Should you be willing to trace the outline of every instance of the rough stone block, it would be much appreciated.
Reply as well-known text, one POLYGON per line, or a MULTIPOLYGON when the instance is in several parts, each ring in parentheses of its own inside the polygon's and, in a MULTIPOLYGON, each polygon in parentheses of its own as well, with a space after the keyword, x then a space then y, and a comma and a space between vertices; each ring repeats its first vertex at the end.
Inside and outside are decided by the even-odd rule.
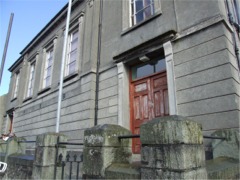
POLYGON ((213 133, 212 136, 221 137, 226 138, 226 140, 215 139, 212 141, 213 155, 214 158, 221 157, 228 157, 236 159, 239 159, 239 150, 240 140, 239 133, 237 130, 231 129, 228 129, 224 130, 219 130, 213 133))
POLYGON ((142 168, 141 171, 141 179, 207 179, 207 173, 205 168, 201 168, 187 171, 172 171, 168 170, 154 169, 156 170, 149 168, 142 168))
MULTIPOLYGON (((54 147, 44 147, 38 146, 40 147, 36 147, 35 154, 35 158, 34 163, 35 165, 44 166, 54 165, 55 164, 56 152, 56 148, 54 147)), ((66 152, 65 148, 59 148, 58 151, 58 156, 61 152, 63 155, 63 157, 66 157, 66 152)))
POLYGON ((156 169, 147 168, 143 168, 142 166, 141 171, 141 179, 156 179, 156 169))
POLYGON ((202 179, 200 180, 205 179, 207 179, 207 172, 205 168, 198 168, 200 169, 196 169, 185 171, 171 171, 165 170, 167 171, 161 171, 160 174, 157 170, 157 174, 156 178, 159 179, 202 179))
POLYGON ((99 147, 85 147, 83 153, 83 157, 84 161, 83 166, 83 174, 94 177, 104 177, 105 173, 105 169, 113 163, 127 163, 130 161, 131 155, 131 149, 129 148, 121 147, 123 148, 107 147, 103 147, 105 148, 99 147))
POLYGON ((102 125, 99 125, 92 128, 88 129, 84 131, 84 146, 91 146, 100 147, 105 146, 116 147, 120 147, 124 146, 125 147, 129 147, 131 143, 131 140, 129 139, 123 139, 119 141, 118 136, 121 135, 131 135, 131 132, 128 130, 118 125, 106 124, 102 125))
POLYGON ((67 136, 66 136, 62 134, 56 133, 43 133, 45 134, 38 135, 36 141, 36 146, 51 146, 55 147, 56 143, 57 145, 57 139, 59 135, 59 141, 62 142, 67 142, 67 136))
POLYGON ((143 124, 140 127, 140 137, 142 145, 147 144, 198 144, 202 144, 203 142, 202 130, 201 125, 193 121, 189 120, 188 121, 185 117, 179 116, 165 116, 167 117, 158 118, 143 124))
POLYGON ((18 152, 19 145, 18 141, 18 138, 16 137, 12 137, 14 138, 9 138, 7 142, 6 155, 7 156, 18 152))
POLYGON ((199 145, 170 145, 172 146, 153 147, 143 146, 141 150, 141 154, 142 164, 143 167, 156 168, 163 169, 182 170, 201 167, 205 166, 205 155, 203 146, 199 145))
MULTIPOLYGON (((54 179, 54 165, 42 167, 43 166, 38 166, 34 165, 33 168, 32 178, 35 180, 44 179, 54 179)), ((59 168, 58 166, 56 173, 56 179, 61 179, 61 167, 59 168)))
POLYGON ((105 174, 106 174, 105 178, 108 179, 140 179, 140 167, 132 165, 133 164, 111 164, 107 169, 105 174))

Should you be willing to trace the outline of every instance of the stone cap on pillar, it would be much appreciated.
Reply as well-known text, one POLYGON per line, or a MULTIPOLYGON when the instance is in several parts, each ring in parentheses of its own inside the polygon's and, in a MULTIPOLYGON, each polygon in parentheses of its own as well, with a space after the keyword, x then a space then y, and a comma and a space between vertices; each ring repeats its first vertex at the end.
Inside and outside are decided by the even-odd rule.
POLYGON ((123 135, 131 135, 131 132, 128 130, 118 125, 109 124, 106 124, 102 125, 98 125, 91 128, 85 130, 84 133, 84 146, 93 147, 91 146, 100 147, 105 146, 118 147, 120 146, 129 147, 130 145, 131 140, 129 139, 122 139, 121 142, 118 138, 118 136, 123 135))
POLYGON ((67 142, 68 138, 66 135, 60 133, 48 132, 50 133, 45 133, 37 136, 36 141, 36 146, 54 146, 57 144, 57 140, 59 136, 59 142, 67 142))
POLYGON ((159 118, 154 119, 151 121, 145 123, 140 126, 140 135, 141 143, 144 144, 202 144, 203 142, 202 130, 202 126, 199 124, 182 116, 178 116, 174 115, 175 116, 167 116, 159 118))

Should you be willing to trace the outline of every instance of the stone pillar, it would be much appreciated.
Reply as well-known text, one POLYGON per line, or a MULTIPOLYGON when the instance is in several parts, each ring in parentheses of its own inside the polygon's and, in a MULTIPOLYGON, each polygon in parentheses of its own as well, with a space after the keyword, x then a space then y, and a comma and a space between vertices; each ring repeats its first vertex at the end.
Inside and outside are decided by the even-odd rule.
POLYGON ((104 125, 99 125, 84 131, 84 139, 83 162, 83 174, 84 178, 89 178, 100 179, 105 177, 105 172, 106 168, 110 166, 113 163, 129 163, 131 156, 131 139, 123 139, 119 141, 118 138, 119 135, 130 135, 131 133, 130 131, 118 125, 112 125, 106 124, 104 125))
MULTIPOLYGON (((35 158, 33 164, 33 171, 32 178, 35 179, 54 179, 55 157, 56 158, 56 147, 58 136, 60 142, 67 142, 67 138, 65 135, 57 133, 46 133, 37 136, 36 141, 35 158)), ((58 152, 63 154, 65 158, 66 152, 66 148, 65 146, 61 146, 61 148, 59 148, 58 152)), ((57 180, 61 177, 57 176, 57 180)), ((58 174, 60 174, 59 171, 58 174)))
POLYGON ((213 153, 213 158, 223 157, 227 157, 235 159, 239 159, 239 155, 240 149, 239 145, 240 143, 239 131, 235 129, 225 129, 216 131, 211 135, 213 136, 226 138, 225 140, 217 139, 213 139, 212 143, 213 153))
POLYGON ((0 139, 0 153, 6 153, 6 148, 7 144, 4 140, 0 139))
POLYGON ((24 140, 23 138, 13 137, 12 137, 10 138, 5 142, 7 144, 3 144, 3 146, 5 150, 5 157, 4 162, 7 162, 8 155, 9 156, 16 153, 21 154, 25 154, 25 148, 26 150, 25 146, 26 148, 25 144, 17 142, 20 140, 24 140))
POLYGON ((201 126, 195 122, 186 119, 186 118, 178 116, 167 116, 169 117, 158 118, 151 121, 145 124, 140 127, 140 134, 142 146, 141 153, 142 168, 141 169, 141 179, 207 179, 207 174, 205 166, 205 156, 203 144, 203 139, 201 126))

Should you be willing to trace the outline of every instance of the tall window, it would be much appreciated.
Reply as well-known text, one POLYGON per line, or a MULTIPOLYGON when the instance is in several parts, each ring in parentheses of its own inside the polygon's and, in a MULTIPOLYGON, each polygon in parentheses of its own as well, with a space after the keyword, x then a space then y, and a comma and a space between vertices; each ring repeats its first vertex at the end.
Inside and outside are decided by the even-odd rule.
POLYGON ((131 2, 131 19, 132 25, 134 25, 146 19, 154 14, 154 0, 130 0, 131 2))
POLYGON ((68 50, 66 65, 65 70, 65 76, 69 75, 75 72, 76 72, 77 68, 77 57, 78 41, 79 35, 78 30, 76 30, 71 33, 69 37, 68 50))
POLYGON ((30 67, 29 81, 28 82, 27 97, 28 97, 32 96, 33 92, 33 85, 34 81, 35 67, 35 63, 32 63, 30 67))
POLYGON ((43 88, 45 88, 51 85, 52 68, 53 60, 53 49, 51 49, 48 51, 47 52, 45 63, 44 74, 43 84, 43 88))
POLYGON ((13 98, 16 98, 17 96, 19 83, 19 79, 20 75, 19 74, 21 73, 17 72, 15 75, 15 85, 13 94, 13 98))

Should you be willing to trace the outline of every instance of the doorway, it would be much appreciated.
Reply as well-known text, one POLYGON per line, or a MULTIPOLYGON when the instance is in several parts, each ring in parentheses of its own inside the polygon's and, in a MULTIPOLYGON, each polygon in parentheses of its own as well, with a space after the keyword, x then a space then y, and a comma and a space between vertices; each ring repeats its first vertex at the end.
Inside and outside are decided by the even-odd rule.
MULTIPOLYGON (((161 59, 159 60, 151 61, 148 63, 144 63, 140 65, 135 66, 131 68, 132 79, 130 85, 130 99, 131 113, 130 111, 131 117, 131 129, 133 134, 139 134, 140 126, 143 123, 151 120, 158 117, 165 116, 169 116, 168 91, 167 81, 166 66, 165 59, 161 59)), ((134 138, 132 142, 133 142, 132 147, 133 153, 140 153, 140 149, 141 145, 139 138, 134 138)))

